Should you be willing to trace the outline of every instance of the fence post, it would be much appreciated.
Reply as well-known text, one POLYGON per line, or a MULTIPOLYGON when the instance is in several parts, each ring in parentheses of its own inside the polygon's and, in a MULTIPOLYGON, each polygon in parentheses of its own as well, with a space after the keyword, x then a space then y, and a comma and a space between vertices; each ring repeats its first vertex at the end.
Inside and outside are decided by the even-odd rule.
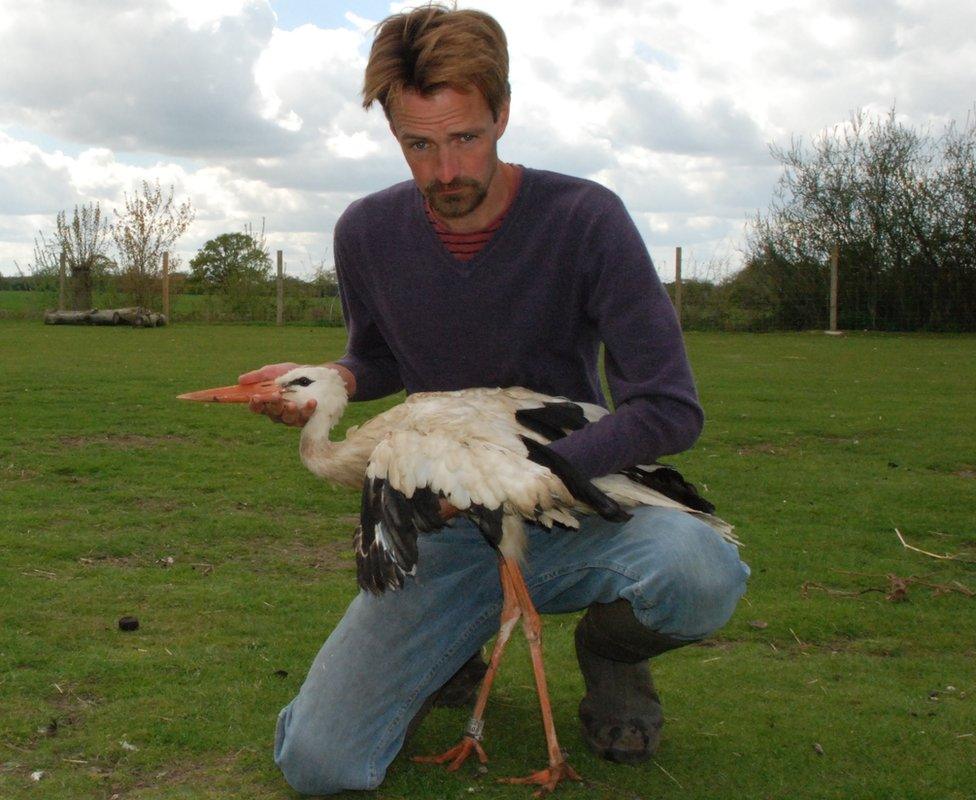
POLYGON ((675 251, 675 272, 674 295, 674 304, 679 326, 681 326, 682 316, 682 249, 679 245, 675 251))
POLYGON ((831 249, 830 262, 830 296, 829 319, 829 332, 834 333, 838 333, 838 295, 839 273, 839 244, 835 243, 831 249))
POLYGON ((283 326, 283 250, 277 250, 277 299, 276 326, 283 326))
POLYGON ((59 272, 59 290, 58 311, 65 311, 66 279, 66 253, 62 250, 60 255, 59 272))
POLYGON ((165 251, 162 255, 162 312, 168 324, 170 321, 170 306, 169 283, 169 253, 165 251))

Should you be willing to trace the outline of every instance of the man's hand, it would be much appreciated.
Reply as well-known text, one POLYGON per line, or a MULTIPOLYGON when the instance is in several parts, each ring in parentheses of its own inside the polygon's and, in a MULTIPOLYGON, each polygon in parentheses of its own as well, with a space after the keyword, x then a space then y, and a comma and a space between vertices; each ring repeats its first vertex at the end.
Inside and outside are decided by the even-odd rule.
MULTIPOLYGON (((316 407, 316 400, 309 400, 304 406, 300 407, 291 401, 275 400, 265 402, 253 399, 249 402, 249 409, 253 412, 266 415, 273 421, 296 427, 301 427, 305 425, 313 414, 316 407)), ((242 384, 255 383, 274 379, 300 365, 290 362, 271 364, 258 369, 239 375, 238 383, 242 384)))

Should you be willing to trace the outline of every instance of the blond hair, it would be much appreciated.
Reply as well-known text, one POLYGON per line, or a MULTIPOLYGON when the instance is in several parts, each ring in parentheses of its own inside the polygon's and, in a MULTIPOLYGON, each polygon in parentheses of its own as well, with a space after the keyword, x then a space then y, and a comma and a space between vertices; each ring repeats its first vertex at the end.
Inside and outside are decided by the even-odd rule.
POLYGON ((405 89, 428 95, 446 86, 461 91, 477 90, 484 96, 495 120, 510 95, 507 43, 503 30, 494 18, 481 11, 452 9, 434 3, 390 16, 378 24, 366 68, 363 89, 363 105, 367 109, 377 100, 389 119, 391 106, 405 89))

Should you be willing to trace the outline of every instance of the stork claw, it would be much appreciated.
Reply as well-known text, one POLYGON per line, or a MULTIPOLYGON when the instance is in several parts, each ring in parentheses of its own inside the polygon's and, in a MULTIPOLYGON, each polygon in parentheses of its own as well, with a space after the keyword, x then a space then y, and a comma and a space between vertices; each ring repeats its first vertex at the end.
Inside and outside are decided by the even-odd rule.
POLYGON ((476 753, 481 764, 487 763, 488 758, 480 742, 466 735, 460 743, 441 754, 429 756, 415 756, 410 759, 417 763, 443 764, 450 762, 445 768, 449 771, 455 771, 465 762, 472 752, 476 753))
POLYGON ((540 787, 532 796, 537 798, 554 791, 559 782, 565 779, 576 781, 583 781, 580 776, 565 760, 524 777, 516 778, 499 778, 497 782, 509 784, 532 784, 540 787))

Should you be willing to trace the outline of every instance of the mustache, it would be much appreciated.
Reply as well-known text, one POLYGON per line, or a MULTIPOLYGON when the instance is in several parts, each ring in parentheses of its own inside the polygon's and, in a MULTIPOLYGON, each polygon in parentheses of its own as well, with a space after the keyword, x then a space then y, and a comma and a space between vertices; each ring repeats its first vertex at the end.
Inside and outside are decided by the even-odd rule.
POLYGON ((480 189, 479 182, 471 178, 456 178, 446 184, 436 180, 432 181, 427 185, 426 189, 428 193, 435 193, 445 191, 451 191, 466 188, 480 189))

